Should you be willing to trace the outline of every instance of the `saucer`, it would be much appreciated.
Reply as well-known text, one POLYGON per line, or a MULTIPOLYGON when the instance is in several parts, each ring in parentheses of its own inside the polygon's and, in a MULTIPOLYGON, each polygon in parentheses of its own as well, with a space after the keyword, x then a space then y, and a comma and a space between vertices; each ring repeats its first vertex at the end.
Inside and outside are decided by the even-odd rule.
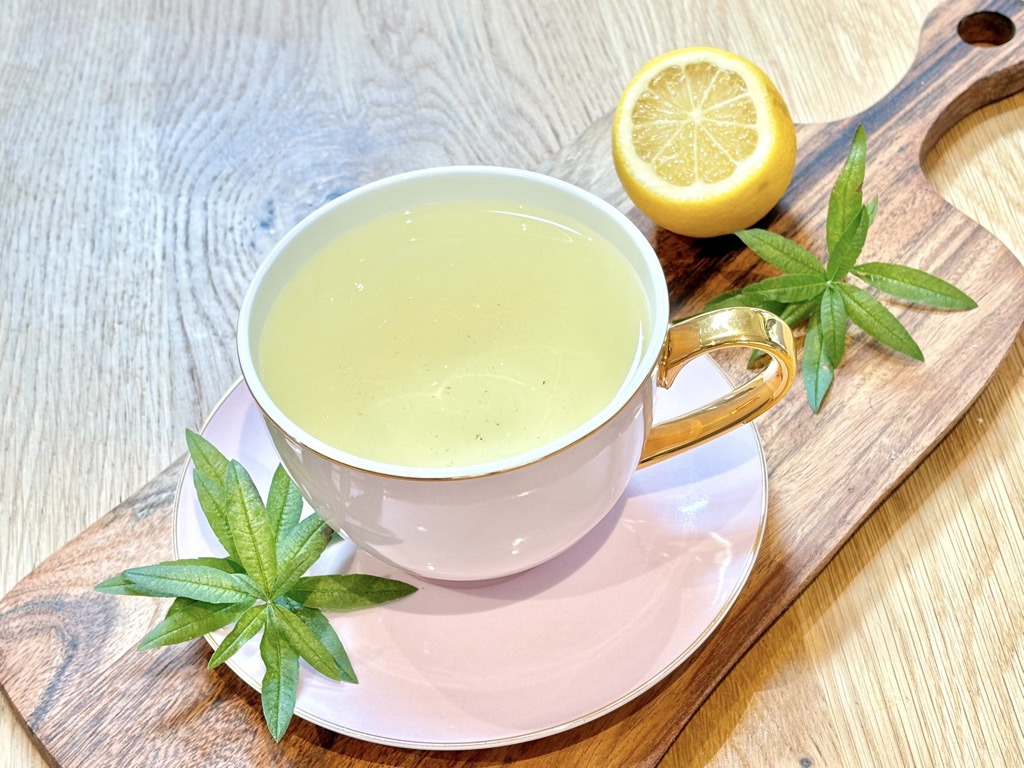
MULTIPOLYGON (((367 573, 408 581, 420 591, 394 603, 328 616, 348 651, 360 684, 334 682, 301 663, 295 715, 325 728, 366 741, 407 748, 438 750, 476 749, 528 741, 570 729, 608 713, 655 685, 688 658, 723 620, 749 576, 764 532, 767 503, 766 466, 757 432, 749 424, 681 455, 636 472, 620 501, 594 530, 564 554, 524 573, 491 582, 441 582, 412 577, 357 550, 349 541, 334 542, 308 573, 367 573)), ((245 383, 237 382, 216 407, 202 433, 228 457, 237 459, 247 468, 264 497, 279 459, 245 383)), ((672 389, 656 392, 655 418, 660 421, 721 395, 731 388, 722 371, 707 358, 698 358, 683 369, 672 389)), ((174 557, 224 556, 197 502, 189 463, 182 477, 175 506, 174 557)), ((258 690, 264 671, 256 638, 226 662, 239 677, 258 690)), ((228 632, 224 629, 206 637, 216 648, 228 632)))

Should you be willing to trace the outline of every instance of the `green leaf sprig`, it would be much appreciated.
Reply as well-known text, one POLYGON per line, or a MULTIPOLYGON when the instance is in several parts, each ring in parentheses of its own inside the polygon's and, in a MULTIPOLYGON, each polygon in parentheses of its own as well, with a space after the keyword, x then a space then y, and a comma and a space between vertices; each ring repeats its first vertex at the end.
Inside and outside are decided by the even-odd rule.
POLYGON ((846 161, 830 194, 826 224, 826 244, 828 256, 825 266, 812 252, 783 236, 761 229, 749 229, 735 233, 756 255, 785 273, 721 295, 706 303, 705 310, 733 306, 752 306, 770 310, 791 326, 807 320, 801 367, 807 398, 813 412, 818 413, 845 353, 848 320, 884 345, 921 362, 925 356, 903 324, 870 293, 844 280, 851 274, 879 292, 923 306, 951 310, 968 310, 978 306, 975 301, 951 284, 924 271, 907 266, 877 262, 857 264, 877 212, 877 198, 865 205, 862 195, 868 144, 863 126, 857 127, 846 161))
POLYGON ((300 492, 281 465, 276 468, 265 505, 248 472, 236 461, 230 461, 201 435, 187 430, 187 444, 194 465, 193 478, 201 508, 228 556, 184 559, 129 569, 96 585, 95 589, 108 594, 174 598, 164 619, 141 640, 140 651, 188 641, 235 623, 207 664, 212 669, 223 663, 262 630, 260 653, 266 669, 261 688, 263 714, 275 742, 282 738, 294 713, 300 658, 331 679, 352 683, 358 682, 343 644, 321 609, 347 611, 381 604, 412 594, 417 588, 400 581, 362 574, 303 576, 333 539, 333 530, 315 514, 300 518, 303 504, 300 492))

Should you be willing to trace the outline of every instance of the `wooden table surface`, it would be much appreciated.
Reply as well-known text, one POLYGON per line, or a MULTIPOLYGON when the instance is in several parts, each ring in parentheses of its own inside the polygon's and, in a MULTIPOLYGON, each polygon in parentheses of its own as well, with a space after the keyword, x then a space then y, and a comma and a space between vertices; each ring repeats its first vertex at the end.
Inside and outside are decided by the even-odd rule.
MULTIPOLYGON (((305 212, 362 181, 430 164, 487 163, 534 168, 611 109, 632 73, 649 57, 678 47, 712 43, 757 61, 777 83, 798 122, 828 121, 861 111, 894 87, 909 65, 931 0, 784 0, 769 4, 730 0, 463 2, 193 2, 6 0, 0 7, 0 499, 0 594, 181 454, 185 427, 196 427, 238 374, 232 334, 240 296, 263 253, 305 212)), ((663 766, 790 765, 1010 765, 1024 762, 1024 727, 1017 703, 1024 699, 1024 376, 1024 334, 981 397, 942 443, 878 510, 795 604, 732 671, 664 758, 663 766)), ((1016 96, 968 118, 945 137, 927 159, 928 175, 943 195, 1024 255, 1024 98, 1016 96)), ((4 701, 0 703, 0 765, 21 768, 45 765, 4 701)))

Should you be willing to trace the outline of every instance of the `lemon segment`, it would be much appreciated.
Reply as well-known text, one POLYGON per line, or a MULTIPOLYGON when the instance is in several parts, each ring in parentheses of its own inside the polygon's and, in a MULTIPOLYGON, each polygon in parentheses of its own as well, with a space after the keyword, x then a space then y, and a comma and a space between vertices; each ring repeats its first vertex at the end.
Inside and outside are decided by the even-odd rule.
POLYGON ((775 86, 757 66, 734 54, 711 48, 691 48, 667 53, 647 63, 624 90, 613 121, 612 145, 614 165, 626 192, 637 207, 661 227, 685 236, 704 237, 727 234, 753 225, 778 203, 791 181, 796 158, 795 129, 789 111, 775 86))

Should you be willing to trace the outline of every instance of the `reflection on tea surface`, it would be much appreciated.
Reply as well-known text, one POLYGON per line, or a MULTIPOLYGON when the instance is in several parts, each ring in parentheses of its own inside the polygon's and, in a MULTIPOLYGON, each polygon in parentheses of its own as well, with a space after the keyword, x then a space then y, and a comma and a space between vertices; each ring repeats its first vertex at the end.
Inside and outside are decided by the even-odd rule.
POLYGON ((257 365, 267 391, 285 413, 306 432, 347 453, 390 464, 421 467, 470 466, 527 452, 580 426, 608 404, 634 369, 647 334, 647 301, 634 270, 610 244, 573 221, 527 206, 497 200, 436 203, 379 217, 341 235, 300 269, 271 307, 260 341, 257 365))

